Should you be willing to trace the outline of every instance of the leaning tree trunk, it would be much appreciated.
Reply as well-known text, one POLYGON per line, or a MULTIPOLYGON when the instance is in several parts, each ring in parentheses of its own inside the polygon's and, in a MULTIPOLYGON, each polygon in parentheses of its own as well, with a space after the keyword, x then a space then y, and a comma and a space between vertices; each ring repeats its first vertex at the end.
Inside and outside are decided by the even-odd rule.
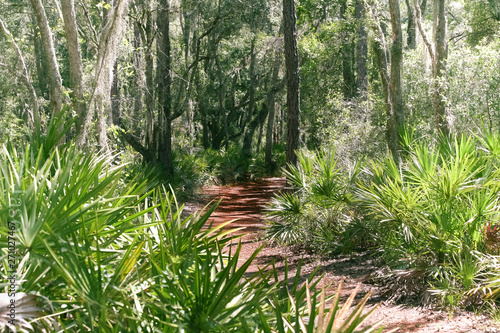
POLYGON ((294 0, 283 0, 284 43, 287 80, 287 135, 286 162, 291 165, 297 165, 297 159, 296 150, 298 150, 300 143, 300 78, 297 39, 296 12, 294 0))
POLYGON ((59 114, 62 110, 63 102, 63 96, 62 79, 60 73, 54 46, 51 30, 47 18, 44 7, 41 0, 30 0, 40 31, 40 35, 42 42, 44 53, 46 58, 48 79, 50 92, 50 104, 55 116, 59 114))
MULTIPOLYGON (((87 114, 87 110, 84 97, 83 80, 83 67, 82 60, 78 38, 78 30, 74 5, 74 0, 62 0, 61 3, 63 17, 65 30, 65 35, 67 43, 69 64, 71 95, 73 106, 77 116, 75 124, 76 128, 76 133, 77 138, 83 138, 87 135, 83 135, 82 132, 87 132, 86 122, 87 114)), ((84 144, 84 142, 77 142, 80 146, 84 144)))
POLYGON ((39 107, 37 95, 25 63, 24 58, 18 46, 13 37, 8 30, 4 24, 4 23, 0 18, 0 31, 11 44, 15 52, 17 59, 18 63, 22 70, 21 79, 23 83, 27 89, 29 93, 32 110, 32 117, 28 117, 28 123, 29 127, 34 129, 34 130, 39 132, 40 128, 39 107))

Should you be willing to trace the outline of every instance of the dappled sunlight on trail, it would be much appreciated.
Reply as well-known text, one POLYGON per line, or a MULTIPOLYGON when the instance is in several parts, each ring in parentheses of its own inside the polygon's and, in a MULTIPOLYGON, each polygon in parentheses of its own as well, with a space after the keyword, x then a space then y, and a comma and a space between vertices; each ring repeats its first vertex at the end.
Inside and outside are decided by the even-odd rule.
POLYGON ((267 178, 251 182, 244 183, 226 186, 213 185, 204 189, 203 194, 210 198, 210 200, 216 200, 223 199, 209 221, 213 221, 215 225, 232 220, 237 220, 230 224, 231 228, 246 228, 240 232, 247 233, 254 233, 259 231, 265 226, 264 207, 270 200, 275 193, 285 188, 286 183, 285 178, 274 178, 267 178))

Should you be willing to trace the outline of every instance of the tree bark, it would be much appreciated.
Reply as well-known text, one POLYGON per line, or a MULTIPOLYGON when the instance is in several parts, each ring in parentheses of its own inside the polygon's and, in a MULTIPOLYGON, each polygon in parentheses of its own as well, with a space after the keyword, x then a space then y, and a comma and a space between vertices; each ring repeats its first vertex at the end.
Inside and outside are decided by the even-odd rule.
MULTIPOLYGON (((109 150, 107 135, 108 120, 110 116, 111 102, 111 88, 113 75, 112 70, 117 58, 116 52, 123 29, 123 24, 128 7, 128 0, 115 0, 112 8, 108 13, 107 23, 103 29, 100 39, 94 79, 95 84, 91 98, 90 105, 94 104, 97 121, 97 128, 98 144, 100 149, 105 151, 109 150)), ((90 116, 86 118, 87 126, 90 121, 90 116)), ((79 139, 84 142, 85 140, 79 139)), ((83 132, 83 135, 87 134, 83 132)))
POLYGON ((133 90, 134 96, 134 109, 132 117, 133 121, 132 126, 132 133, 137 136, 140 136, 141 131, 140 126, 143 107, 143 95, 145 77, 143 67, 143 60, 142 56, 141 51, 143 47, 143 41, 141 38, 140 29, 137 22, 135 22, 134 27, 134 48, 136 52, 134 52, 134 80, 133 80, 135 87, 133 90))
POLYGON ((433 81, 432 101, 435 117, 435 125, 438 131, 445 136, 448 136, 450 132, 450 126, 447 120, 446 112, 447 114, 445 99, 445 90, 443 86, 444 79, 446 75, 446 64, 448 51, 447 38, 447 26, 444 0, 436 0, 434 7, 433 38, 433 43, 430 42, 422 26, 421 20, 421 12, 419 6, 415 3, 416 19, 418 28, 431 58, 433 81))
POLYGON ((158 6, 158 12, 157 23, 159 36, 157 40, 158 54, 157 74, 158 86, 158 100, 159 112, 158 114, 159 136, 158 160, 162 163, 165 170, 168 175, 173 175, 172 147, 171 106, 172 102, 171 97, 171 54, 170 31, 170 0, 160 0, 158 6))
MULTIPOLYGON (((275 101, 276 91, 270 94, 267 102, 268 106, 268 115, 266 136, 265 157, 265 161, 266 167, 271 168, 272 166, 272 145, 274 124, 275 112, 275 101)), ((274 89, 274 87, 277 83, 279 72, 281 60, 281 55, 279 52, 275 52, 275 59, 273 67, 273 72, 271 80, 271 89, 274 89)))
MULTIPOLYGON (((256 86, 255 73, 255 61, 256 63, 255 45, 256 37, 254 36, 251 42, 251 50, 249 71, 250 79, 249 93, 250 99, 247 117, 244 125, 249 124, 252 120, 254 112, 255 106, 255 90, 256 86)), ((249 125, 244 128, 245 131, 242 148, 242 154, 244 158, 249 158, 252 154, 251 144, 252 144, 254 129, 249 128, 249 125)))
POLYGON ((417 49, 416 48, 416 26, 413 7, 410 2, 412 0, 405 0, 405 1, 407 8, 408 18, 407 16, 408 21, 407 26, 407 48, 411 50, 417 49))
POLYGON ((119 89, 118 66, 118 62, 116 60, 113 67, 112 78, 113 76, 112 82, 110 94, 111 94, 111 109, 112 121, 114 125, 120 126, 121 124, 120 102, 119 89))
POLYGON ((392 142, 390 143, 394 148, 390 151, 397 151, 396 157, 399 161, 400 149, 400 131, 404 122, 403 104, 402 97, 401 69, 403 58, 403 45, 401 23, 399 4, 399 0, 389 0, 389 5, 391 17, 392 36, 391 57, 390 89, 391 103, 393 116, 390 120, 391 124, 388 123, 388 127, 391 127, 391 131, 393 134, 392 142))
POLYGON ((284 49, 286 66, 287 82, 287 135, 286 162, 291 165, 297 165, 297 159, 296 150, 298 150, 300 145, 300 77, 297 38, 296 13, 294 0, 283 0, 284 43, 284 49))
POLYGON ((436 55, 435 63, 433 67, 434 84, 433 99, 433 103, 435 111, 435 120, 437 129, 444 135, 448 136, 450 132, 450 129, 446 114, 445 89, 443 85, 446 74, 446 65, 448 53, 447 32, 447 26, 445 2, 444 0, 435 0, 437 4, 436 22, 435 27, 434 36, 436 55))
POLYGON ((40 31, 43 48, 47 63, 47 71, 50 90, 50 103, 54 116, 58 115, 62 111, 63 101, 62 79, 60 73, 50 28, 45 11, 44 7, 41 0, 30 0, 40 31))
POLYGON ((376 14, 371 12, 372 19, 375 23, 375 31, 376 37, 373 44, 373 49, 377 58, 377 62, 382 83, 387 120, 386 127, 386 139, 388 147, 396 163, 400 164, 400 131, 403 125, 403 109, 401 91, 401 82, 402 48, 402 37, 399 10, 399 0, 389 0, 389 6, 391 17, 392 33, 392 44, 389 53, 386 41, 384 30, 376 14))
POLYGON ((145 71, 146 86, 145 97, 146 114, 145 131, 145 144, 146 148, 155 151, 154 143, 155 113, 154 115, 155 105, 154 71, 154 60, 152 46, 154 41, 153 28, 153 20, 151 11, 148 7, 146 10, 146 20, 143 37, 145 43, 144 47, 145 71))
POLYGON ((343 88, 343 94, 345 99, 352 99, 355 95, 355 79, 352 67, 353 56, 352 43, 350 33, 347 29, 347 20, 346 16, 347 6, 347 0, 343 0, 340 5, 340 17, 342 21, 343 25, 342 32, 342 36, 343 42, 341 47, 342 61, 343 88))
MULTIPOLYGON (((87 108, 85 102, 83 84, 83 67, 82 60, 78 38, 78 30, 74 5, 74 0, 62 0, 61 4, 65 30, 65 34, 68 52, 70 77, 71 97, 74 109, 77 115, 77 118, 75 124, 77 138, 86 137, 80 132, 84 131, 87 132, 87 122, 85 121, 87 117, 87 108)), ((84 142, 77 142, 80 146, 84 144, 84 142)))
POLYGON ((356 0, 355 5, 355 17, 357 21, 356 32, 357 36, 356 47, 356 86, 359 93, 365 99, 368 90, 368 86, 367 65, 366 67, 368 53, 367 46, 367 33, 365 27, 366 22, 365 21, 365 9, 364 5, 363 0, 356 0))

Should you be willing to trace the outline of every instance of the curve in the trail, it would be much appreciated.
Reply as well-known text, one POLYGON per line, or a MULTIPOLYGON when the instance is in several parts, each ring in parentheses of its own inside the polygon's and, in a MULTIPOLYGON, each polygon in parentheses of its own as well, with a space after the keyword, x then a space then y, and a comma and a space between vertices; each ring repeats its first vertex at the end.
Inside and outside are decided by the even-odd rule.
POLYGON ((236 220, 230 224, 231 228, 244 228, 242 232, 250 234, 258 232, 261 228, 265 226, 264 215, 265 205, 269 203, 274 194, 285 188, 286 184, 285 178, 266 178, 250 182, 241 183, 227 186, 213 185, 204 189, 204 195, 206 195, 212 200, 217 200, 222 199, 219 205, 208 221, 213 221, 214 225, 232 220, 236 220))

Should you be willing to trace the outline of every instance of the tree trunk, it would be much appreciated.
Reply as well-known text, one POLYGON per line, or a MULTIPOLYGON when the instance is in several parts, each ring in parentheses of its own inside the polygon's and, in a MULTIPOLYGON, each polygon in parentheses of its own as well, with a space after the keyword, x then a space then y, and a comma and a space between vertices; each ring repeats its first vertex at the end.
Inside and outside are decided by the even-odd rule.
POLYGON ((152 151, 156 151, 154 143, 155 113, 154 115, 155 105, 154 71, 154 60, 152 46, 154 41, 153 30, 153 21, 151 11, 148 7, 146 14, 146 21, 143 38, 145 42, 144 48, 145 66, 146 90, 145 95, 146 117, 145 132, 145 146, 152 151))
MULTIPOLYGON (((90 105, 94 104, 97 121, 97 127, 98 145, 101 150, 109 151, 107 135, 107 130, 108 120, 110 115, 111 101, 112 70, 117 58, 117 48, 122 32, 128 4, 128 0, 115 0, 112 8, 108 13, 107 22, 100 37, 99 48, 97 56, 96 66, 94 80, 95 84, 90 105)), ((91 121, 88 116, 86 122, 91 121)))
POLYGON ((444 135, 448 136, 450 132, 450 128, 447 120, 446 109, 444 79, 446 75, 446 65, 448 53, 447 32, 447 27, 445 1, 443 0, 435 0, 437 3, 437 8, 435 28, 434 33, 435 53, 435 57, 433 65, 434 86, 433 97, 433 104, 435 112, 435 120, 437 129, 444 135))
POLYGON ((0 31, 11 44, 15 52, 17 59, 22 71, 21 78, 22 81, 29 93, 32 111, 32 117, 28 117, 28 126, 38 132, 40 131, 40 120, 38 100, 37 95, 25 63, 24 58, 17 44, 12 36, 5 26, 3 21, 0 18, 0 31))
MULTIPOLYGON (((271 168, 272 166, 272 153, 273 135, 275 112, 275 103, 276 92, 274 92, 269 95, 269 98, 267 102, 268 106, 268 114, 267 127, 266 138, 265 157, 265 161, 266 167, 271 168)), ((279 52, 275 52, 275 59, 273 67, 273 72, 271 80, 271 89, 274 89, 274 87, 277 83, 279 72, 281 60, 281 55, 279 52)))
POLYGON ((173 175, 172 144, 171 111, 171 81, 171 54, 170 31, 170 0, 159 0, 157 22, 159 36, 157 41, 158 53, 157 75, 158 85, 158 101, 159 111, 158 115, 159 137, 158 160, 162 163, 165 170, 168 175, 173 175))
MULTIPOLYGON (((244 125, 245 125, 252 121, 253 116, 255 107, 255 90, 256 86, 255 73, 255 61, 256 63, 255 45, 256 37, 253 37, 251 44, 251 57, 249 70, 250 80, 250 84, 249 89, 250 99, 248 113, 244 125)), ((245 130, 242 149, 242 154, 244 158, 249 158, 252 154, 251 144, 252 144, 254 129, 250 129, 247 125, 247 127, 243 129, 245 130)))
POLYGON ((47 68, 45 56, 40 36, 40 30, 37 25, 35 14, 31 14, 32 20, 31 18, 33 29, 33 42, 35 54, 36 71, 37 77, 37 82, 36 87, 38 90, 38 95, 46 99, 49 99, 49 90, 47 80, 47 68))
POLYGON ((118 63, 119 62, 115 61, 112 74, 113 74, 112 84, 110 94, 111 92, 111 111, 113 125, 114 124, 118 126, 121 126, 120 102, 119 90, 118 67, 118 63))
POLYGON ((40 35, 42 42, 43 48, 47 63, 47 71, 50 90, 50 103, 54 116, 58 115, 62 111, 63 99, 62 79, 60 74, 51 31, 47 18, 44 7, 41 0, 30 0, 40 31, 40 35))
POLYGON ((410 2, 412 0, 405 0, 405 1, 407 8, 408 17, 407 30, 407 48, 412 50, 417 48, 416 47, 416 23, 415 23, 413 7, 410 2))
POLYGON ((357 74, 356 79, 356 86, 358 91, 362 97, 366 98, 367 93, 368 89, 368 85, 367 66, 366 67, 368 50, 367 49, 367 33, 365 27, 366 22, 365 17, 365 9, 364 5, 363 0, 356 0, 355 5, 355 17, 357 21, 356 34, 357 34, 356 51, 356 70, 357 74))
POLYGON ((284 49, 286 66, 287 82, 287 135, 286 162, 292 165, 297 165, 297 156, 295 151, 299 149, 300 141, 300 77, 297 38, 296 13, 294 0, 283 0, 284 43, 284 49))
POLYGON ((375 39, 373 48, 376 55, 384 94, 384 103, 386 111, 387 120, 386 127, 386 139, 388 147, 395 161, 399 164, 400 160, 400 131, 403 125, 403 112, 401 84, 402 46, 402 36, 399 9, 399 0, 389 0, 389 6, 391 17, 392 33, 392 43, 390 51, 390 72, 389 69, 389 56, 384 30, 376 15, 372 12, 372 18, 375 22, 377 39, 375 39))
POLYGON ((340 15, 342 22, 343 26, 342 31, 342 36, 343 42, 341 47, 342 59, 343 90, 343 94, 345 99, 352 99, 355 95, 355 79, 354 74, 352 68, 353 54, 351 38, 349 31, 347 31, 347 20, 346 16, 347 6, 347 0, 342 0, 340 10, 340 15))
POLYGON ((389 0, 389 5, 391 17, 392 36, 391 57, 390 90, 392 112, 393 116, 388 127, 391 127, 392 136, 390 145, 394 147, 391 151, 398 151, 395 155, 397 161, 399 161, 400 153, 400 131, 402 128, 404 121, 402 94, 401 74, 401 70, 403 54, 403 45, 401 23, 399 4, 399 0, 389 0))
POLYGON ((450 128, 446 115, 446 107, 443 84, 446 73, 446 65, 448 49, 447 42, 447 27, 444 0, 436 0, 434 4, 433 23, 433 34, 434 44, 430 42, 422 26, 420 9, 416 3, 415 6, 417 25, 430 56, 432 64, 432 70, 433 80, 432 103, 435 115, 435 125, 438 131, 445 136, 449 136, 450 128))
MULTIPOLYGON (((86 127, 87 109, 84 97, 83 80, 83 67, 82 60, 78 38, 78 30, 74 5, 74 0, 62 0, 61 4, 65 30, 65 34, 67 45, 69 62, 70 82, 70 86, 72 91, 71 96, 73 107, 76 113, 77 117, 75 124, 76 130, 76 137, 79 138, 86 137, 86 134, 82 136, 82 132, 88 132, 86 127)), ((84 144, 84 142, 77 142, 80 146, 84 144)))
POLYGON ((135 89, 133 89, 134 97, 134 111, 132 117, 133 121, 132 126, 132 131, 136 136, 140 136, 140 129, 141 119, 143 107, 143 98, 144 80, 145 82, 143 67, 143 60, 142 55, 140 51, 143 46, 143 42, 141 38, 140 29, 137 22, 134 25, 134 48, 136 51, 134 54, 134 74, 135 74, 133 82, 135 86, 135 89))

